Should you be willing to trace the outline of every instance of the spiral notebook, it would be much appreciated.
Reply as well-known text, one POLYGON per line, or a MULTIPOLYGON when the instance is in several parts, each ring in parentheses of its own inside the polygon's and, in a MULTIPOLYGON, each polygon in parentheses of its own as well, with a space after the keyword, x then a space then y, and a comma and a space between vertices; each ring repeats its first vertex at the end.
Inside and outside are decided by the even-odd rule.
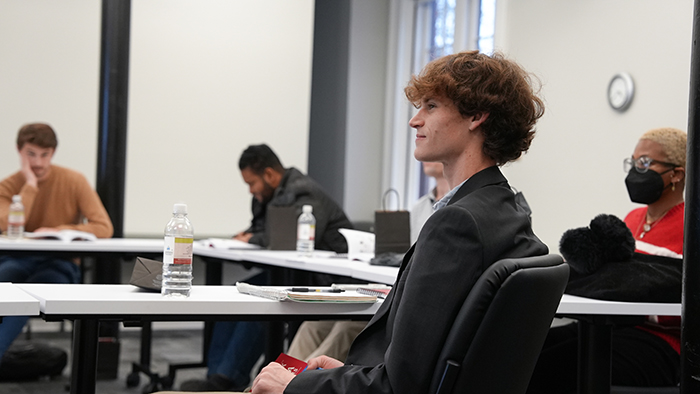
POLYGON ((258 286, 249 284, 242 282, 236 282, 236 289, 241 293, 279 301, 284 301, 289 300, 297 302, 326 303, 372 303, 377 302, 377 295, 372 295, 362 294, 356 291, 330 292, 295 292, 283 287, 265 286, 258 286))
POLYGON ((391 289, 390 285, 385 287, 359 287, 356 291, 361 294, 375 296, 381 298, 385 298, 389 293, 391 289))

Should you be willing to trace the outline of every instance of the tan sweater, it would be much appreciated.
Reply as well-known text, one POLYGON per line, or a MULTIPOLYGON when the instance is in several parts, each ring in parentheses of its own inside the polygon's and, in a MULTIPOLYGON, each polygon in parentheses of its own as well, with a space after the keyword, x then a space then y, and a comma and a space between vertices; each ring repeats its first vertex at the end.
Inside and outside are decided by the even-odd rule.
POLYGON ((113 233, 113 227, 110 219, 99 197, 89 184, 84 176, 77 172, 60 166, 52 165, 48 178, 39 182, 37 188, 25 184, 25 178, 21 172, 17 172, 0 182, 0 230, 6 231, 9 209, 13 195, 18 194, 22 196, 22 201, 25 207, 25 230, 30 232, 42 227, 50 227, 60 229, 71 229, 89 232, 100 238, 110 238, 113 233), (86 224, 83 219, 88 219, 86 224))

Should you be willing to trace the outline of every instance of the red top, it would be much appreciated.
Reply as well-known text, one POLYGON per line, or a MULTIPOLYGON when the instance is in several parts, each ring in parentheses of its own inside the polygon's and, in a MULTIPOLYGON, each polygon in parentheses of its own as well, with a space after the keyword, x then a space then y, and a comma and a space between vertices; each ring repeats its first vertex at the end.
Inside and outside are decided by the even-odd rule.
MULTIPOLYGON (((662 218, 651 224, 651 228, 645 232, 643 227, 646 222, 647 207, 638 208, 630 212, 625 219, 626 224, 632 233, 636 241, 636 252, 648 254, 679 258, 683 258, 684 212, 684 202, 681 202, 666 213, 662 218)), ((680 327, 681 319, 677 316, 649 317, 652 321, 658 318, 658 322, 651 322, 639 328, 659 337, 668 343, 680 355, 680 327)))

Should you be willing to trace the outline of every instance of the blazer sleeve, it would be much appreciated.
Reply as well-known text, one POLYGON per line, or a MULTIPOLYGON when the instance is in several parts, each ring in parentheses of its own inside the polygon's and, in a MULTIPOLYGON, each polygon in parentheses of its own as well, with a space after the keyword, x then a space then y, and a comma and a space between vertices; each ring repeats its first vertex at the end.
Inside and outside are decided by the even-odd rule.
MULTIPOLYGON (((284 393, 342 393, 346 392, 389 393, 428 392, 436 362, 450 328, 459 309, 474 283, 483 271, 483 243, 479 224, 466 208, 455 206, 448 206, 436 212, 427 222, 417 242, 414 254, 395 286, 392 302, 387 318, 391 323, 385 328, 391 339, 378 365, 348 365, 330 370, 308 371, 296 376, 290 383, 284 393)), ((360 351, 370 351, 366 347, 360 351)))

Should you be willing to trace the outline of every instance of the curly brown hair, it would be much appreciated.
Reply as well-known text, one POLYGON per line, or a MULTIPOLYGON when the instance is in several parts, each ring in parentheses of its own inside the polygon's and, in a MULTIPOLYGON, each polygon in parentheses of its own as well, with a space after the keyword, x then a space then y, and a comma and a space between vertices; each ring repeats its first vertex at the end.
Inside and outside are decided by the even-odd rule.
POLYGON ((538 97, 539 89, 539 81, 515 62, 507 59, 499 53, 490 56, 474 51, 468 51, 442 57, 431 62, 417 75, 413 76, 404 91, 408 99, 414 106, 419 107, 421 99, 431 96, 446 97, 454 103, 462 116, 467 117, 488 112, 488 117, 481 126, 485 139, 483 147, 484 154, 496 161, 500 165, 515 160, 528 150, 535 133, 535 123, 544 113, 544 102, 538 97), (534 87, 533 79, 538 82, 534 87))

